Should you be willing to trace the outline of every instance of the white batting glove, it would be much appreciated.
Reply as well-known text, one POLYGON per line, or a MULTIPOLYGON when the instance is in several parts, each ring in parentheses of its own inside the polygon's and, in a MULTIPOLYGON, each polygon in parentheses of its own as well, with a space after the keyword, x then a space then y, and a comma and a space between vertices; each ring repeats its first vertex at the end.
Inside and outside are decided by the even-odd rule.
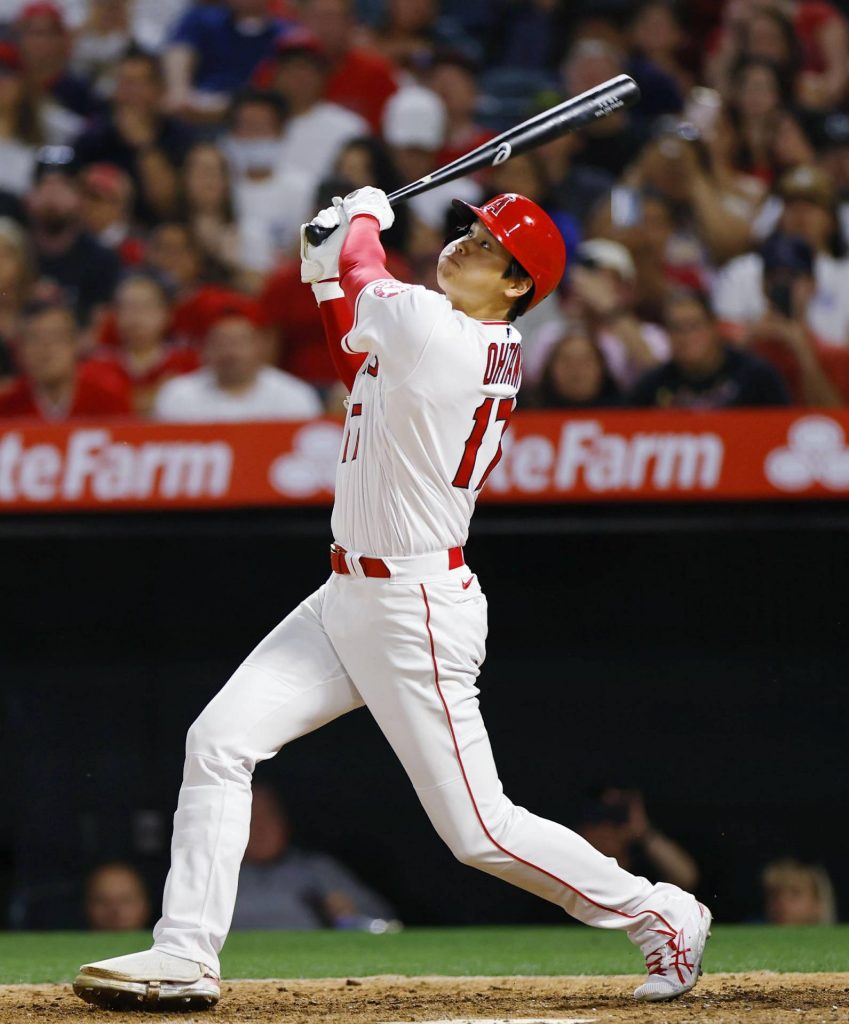
POLYGON ((306 235, 307 224, 301 225, 300 234, 301 274, 301 282, 311 284, 339 277, 339 256, 350 224, 343 207, 343 200, 339 197, 334 197, 334 205, 323 210, 309 223, 323 229, 332 229, 332 233, 316 247, 309 242, 306 235))
POLYGON ((370 186, 366 186, 353 192, 346 196, 343 202, 343 207, 348 219, 352 220, 357 214, 367 214, 378 220, 381 232, 391 227, 394 222, 395 216, 384 191, 370 186))

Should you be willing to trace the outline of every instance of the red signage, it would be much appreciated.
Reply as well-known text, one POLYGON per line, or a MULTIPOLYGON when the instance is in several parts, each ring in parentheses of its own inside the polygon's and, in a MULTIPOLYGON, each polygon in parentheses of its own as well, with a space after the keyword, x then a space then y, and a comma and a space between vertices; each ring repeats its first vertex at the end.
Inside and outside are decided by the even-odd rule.
MULTIPOLYGON (((493 502, 658 501, 849 497, 849 412, 751 410, 706 414, 630 411, 575 415, 529 411, 514 416, 504 442, 504 457, 490 476, 480 500, 493 502)), ((295 424, 176 425, 97 423, 51 426, 9 421, 0 432, 0 511, 150 509, 331 504, 334 476, 342 440, 342 424, 332 419, 295 424)))

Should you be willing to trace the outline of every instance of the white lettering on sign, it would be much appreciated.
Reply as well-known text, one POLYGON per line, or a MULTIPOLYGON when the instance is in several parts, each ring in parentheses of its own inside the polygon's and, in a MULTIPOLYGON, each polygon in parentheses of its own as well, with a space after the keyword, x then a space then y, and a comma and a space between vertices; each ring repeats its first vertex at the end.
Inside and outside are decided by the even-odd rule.
POLYGON ((77 501, 88 494, 105 503, 124 500, 206 498, 221 497, 229 488, 233 462, 233 451, 229 444, 221 441, 205 442, 168 441, 131 443, 114 441, 110 431, 103 429, 79 429, 69 435, 66 448, 44 443, 25 446, 21 433, 7 433, 0 440, 0 502, 26 501, 43 503, 58 500, 77 501))
POLYGON ((724 459, 725 450, 722 438, 714 433, 639 433, 629 436, 605 431, 601 421, 583 420, 565 424, 555 444, 540 435, 527 434, 518 438, 507 436, 504 445, 504 456, 488 483, 494 491, 506 491, 512 488, 529 493, 538 493, 550 489, 567 492, 583 486, 592 492, 601 494, 612 491, 639 491, 648 488, 659 491, 678 491, 711 490, 718 485, 724 459))

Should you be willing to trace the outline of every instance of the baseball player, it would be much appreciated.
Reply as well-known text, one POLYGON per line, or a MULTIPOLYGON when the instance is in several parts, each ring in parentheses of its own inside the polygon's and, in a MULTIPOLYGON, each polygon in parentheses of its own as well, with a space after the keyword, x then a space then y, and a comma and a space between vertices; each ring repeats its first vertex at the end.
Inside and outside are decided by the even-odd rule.
POLYGON ((151 950, 83 965, 73 987, 83 999, 107 1007, 210 1006, 219 998, 219 954, 229 930, 251 811, 251 778, 256 762, 272 757, 283 745, 365 703, 394 750, 434 827, 458 859, 547 899, 586 924, 623 931, 644 953, 649 977, 634 993, 640 1000, 666 1000, 690 990, 697 981, 711 917, 707 909, 678 887, 633 876, 574 833, 511 803, 502 790, 478 702, 477 678, 486 653, 487 607, 478 579, 464 561, 463 548, 477 495, 497 462, 521 378, 521 339, 513 321, 555 289, 565 267, 565 248, 555 225, 537 205, 519 194, 500 195, 478 208, 456 201, 468 231, 445 246, 438 260, 439 293, 389 277, 379 236, 394 220, 384 192, 364 187, 320 213, 314 223, 336 230, 317 248, 302 238, 302 277, 312 284, 339 371, 350 392, 337 472, 329 578, 254 649, 190 729, 172 843, 172 863, 151 950))

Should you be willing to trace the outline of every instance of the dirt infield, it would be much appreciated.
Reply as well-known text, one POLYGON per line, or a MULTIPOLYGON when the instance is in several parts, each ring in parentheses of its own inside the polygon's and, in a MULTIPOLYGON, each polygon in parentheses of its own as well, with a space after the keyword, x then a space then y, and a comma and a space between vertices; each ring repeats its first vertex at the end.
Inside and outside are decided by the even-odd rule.
POLYGON ((256 981, 224 982, 220 1005, 205 1013, 110 1013, 88 1006, 73 995, 69 985, 0 986, 0 1021, 74 1024, 104 1020, 114 1024, 152 1020, 202 1024, 365 1024, 448 1021, 465 1024, 479 1020, 508 1024, 512 1020, 535 1021, 590 1020, 598 1024, 696 1024, 799 1024, 849 1024, 849 974, 773 974, 765 973, 707 975, 693 992, 670 1004, 636 1004, 630 994, 640 979, 624 977, 502 978, 417 978, 387 977, 309 981, 256 981))

